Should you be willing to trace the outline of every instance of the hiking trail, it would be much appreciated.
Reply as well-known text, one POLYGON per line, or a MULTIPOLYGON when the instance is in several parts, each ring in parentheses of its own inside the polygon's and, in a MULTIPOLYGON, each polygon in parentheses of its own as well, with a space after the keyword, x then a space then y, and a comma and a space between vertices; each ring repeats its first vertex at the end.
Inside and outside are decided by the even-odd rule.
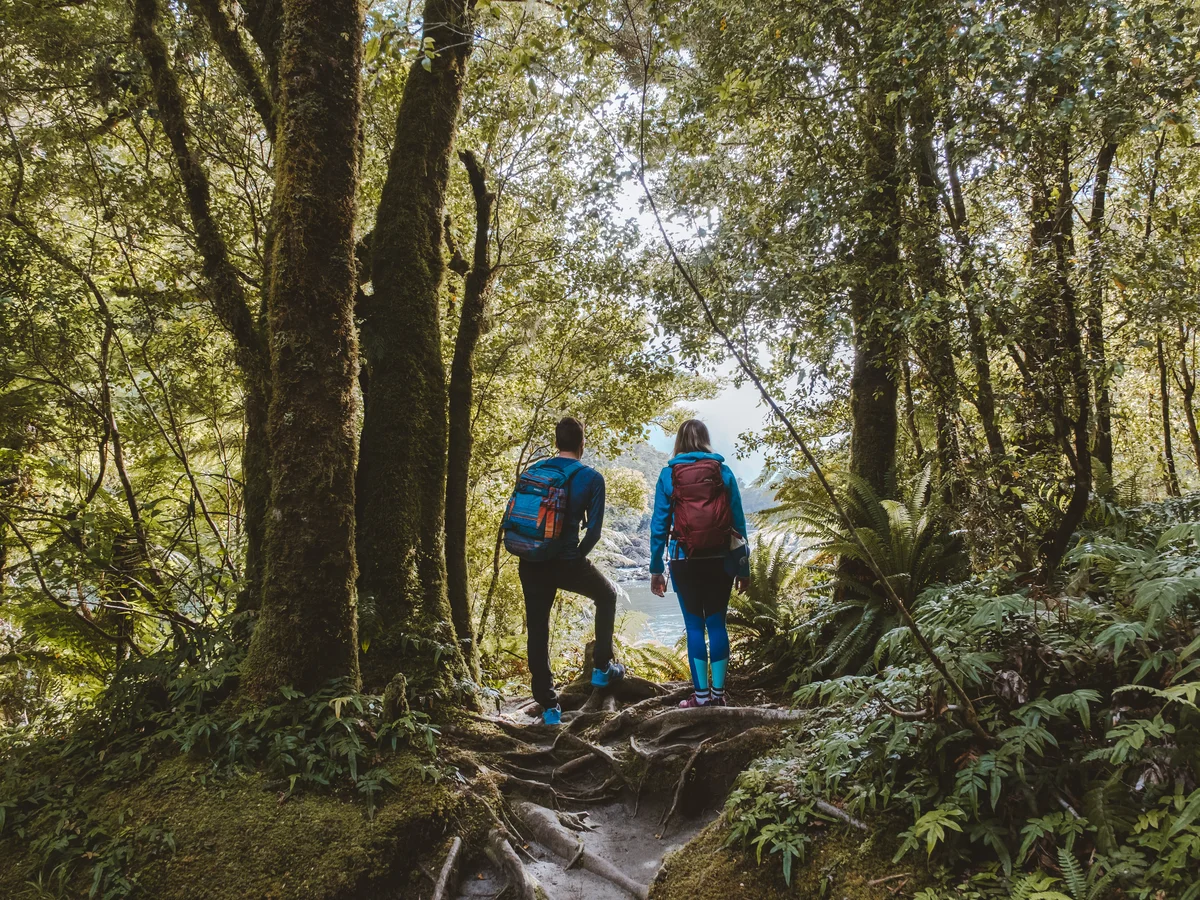
POLYGON ((751 705, 679 709, 677 704, 693 691, 688 682, 661 684, 631 675, 611 688, 597 689, 583 676, 559 690, 564 722, 559 727, 536 724, 537 706, 530 698, 507 703, 494 714, 475 715, 443 730, 453 741, 452 761, 473 784, 495 787, 503 801, 488 838, 486 858, 460 868, 461 840, 453 840, 440 872, 427 872, 432 886, 426 900, 477 900, 501 896, 523 900, 621 900, 646 897, 666 855, 680 848, 715 819, 738 772, 778 740, 780 727, 799 720, 801 713, 774 705, 765 695, 746 690, 737 699, 751 705))

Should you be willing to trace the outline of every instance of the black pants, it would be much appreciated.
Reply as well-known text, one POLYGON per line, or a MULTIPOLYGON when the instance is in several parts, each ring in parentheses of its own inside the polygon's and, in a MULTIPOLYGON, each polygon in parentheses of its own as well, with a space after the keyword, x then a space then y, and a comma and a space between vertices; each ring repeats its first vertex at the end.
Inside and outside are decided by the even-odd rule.
POLYGON ((734 580, 726 571, 724 558, 703 558, 670 560, 670 570, 672 583, 684 611, 704 619, 716 614, 723 614, 727 612, 734 580))
POLYGON ((611 660, 617 590, 614 584, 585 558, 530 562, 523 560, 519 564, 519 575, 525 600, 528 642, 527 647, 533 697, 544 708, 554 707, 559 699, 554 687, 549 656, 549 637, 550 615, 559 589, 586 596, 596 605, 593 666, 604 670, 611 660))

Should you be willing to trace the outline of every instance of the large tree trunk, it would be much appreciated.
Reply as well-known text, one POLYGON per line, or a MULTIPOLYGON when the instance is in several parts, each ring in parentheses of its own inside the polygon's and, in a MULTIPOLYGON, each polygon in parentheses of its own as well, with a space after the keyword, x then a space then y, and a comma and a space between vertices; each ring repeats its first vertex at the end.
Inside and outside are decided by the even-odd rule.
POLYGON ((363 351, 369 377, 358 477, 358 554, 361 564, 359 590, 364 610, 363 680, 372 688, 380 688, 402 669, 414 691, 446 690, 469 673, 454 635, 447 595, 444 538, 448 433, 447 390, 442 358, 439 297, 443 276, 443 214, 453 143, 472 38, 469 3, 462 0, 427 0, 424 11, 424 43, 433 55, 417 61, 411 68, 400 105, 396 134, 372 240, 373 293, 362 326, 363 351))
POLYGON ((479 663, 470 605, 467 548, 467 516, 472 446, 471 416, 474 404, 473 386, 475 349, 484 330, 487 295, 494 272, 489 254, 489 237, 491 213, 494 196, 487 190, 484 171, 471 152, 461 152, 460 156, 468 171, 476 210, 473 261, 468 270, 464 259, 461 269, 465 277, 465 287, 449 382, 449 418, 445 529, 448 596, 455 633, 473 675, 479 679, 479 663))
POLYGON ((1111 416, 1112 407, 1107 366, 1103 318, 1104 274, 1103 234, 1108 180, 1118 147, 1115 142, 1106 142, 1100 149, 1097 159, 1091 211, 1088 224, 1089 242, 1089 258, 1088 262, 1090 281, 1087 327, 1088 348, 1090 355, 1096 407, 1096 425, 1093 453, 1095 459, 1105 467, 1111 477, 1113 470, 1113 450, 1111 416))
POLYGON ((285 685, 311 692, 337 676, 358 680, 355 604, 354 506, 357 346, 352 313, 357 283, 353 234, 358 170, 362 9, 358 0, 285 0, 279 70, 277 194, 267 314, 271 338, 271 392, 268 421, 272 483, 265 535, 262 605, 243 674, 243 688, 251 698, 262 699, 285 685))
POLYGON ((1054 576, 1076 530, 1082 522, 1090 500, 1092 473, 1089 423, 1091 411, 1090 382, 1077 308, 1077 296, 1071 281, 1071 261, 1074 257, 1072 192, 1070 174, 1070 144, 1065 135, 1058 142, 1059 175, 1055 192, 1035 192, 1034 213, 1034 265, 1049 268, 1047 281, 1053 292, 1057 313, 1049 318, 1060 324, 1052 326, 1056 332, 1044 358, 1045 368, 1060 385, 1050 393, 1055 430, 1062 433, 1065 454, 1070 461, 1073 475, 1072 492, 1062 516, 1042 540, 1042 580, 1047 582, 1054 576), (1072 392, 1069 401, 1064 395, 1068 386, 1072 392), (1040 204, 1045 218, 1038 216, 1040 204))
POLYGON ((243 508, 243 527, 246 538, 246 550, 242 586, 237 597, 236 609, 240 613, 255 612, 260 608, 263 577, 263 543, 271 485, 269 436, 268 432, 269 388, 267 384, 247 379, 244 396, 245 433, 242 460, 243 508))
POLYGON ((891 496, 894 488, 896 454, 898 381, 897 355, 893 333, 893 317, 898 311, 898 231, 900 218, 897 167, 897 138, 894 112, 886 103, 884 90, 876 84, 867 87, 861 111, 865 192, 859 213, 860 229, 854 253, 856 280, 850 292, 854 355, 850 389, 851 427, 850 472, 864 481, 881 497, 891 496))

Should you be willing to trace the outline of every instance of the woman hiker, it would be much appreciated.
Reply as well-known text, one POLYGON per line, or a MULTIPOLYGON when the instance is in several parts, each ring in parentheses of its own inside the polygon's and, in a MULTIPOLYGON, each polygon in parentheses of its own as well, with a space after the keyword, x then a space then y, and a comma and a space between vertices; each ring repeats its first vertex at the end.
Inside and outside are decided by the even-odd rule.
POLYGON ((707 427, 700 420, 689 419, 679 427, 671 459, 658 478, 651 524, 650 551, 651 592, 662 598, 667 588, 662 552, 667 551, 672 584, 678 596, 685 624, 688 654, 694 694, 679 704, 685 708, 727 704, 725 686, 729 642, 725 619, 735 578, 740 594, 748 590, 750 574, 746 524, 737 481, 721 455, 713 452, 707 427))

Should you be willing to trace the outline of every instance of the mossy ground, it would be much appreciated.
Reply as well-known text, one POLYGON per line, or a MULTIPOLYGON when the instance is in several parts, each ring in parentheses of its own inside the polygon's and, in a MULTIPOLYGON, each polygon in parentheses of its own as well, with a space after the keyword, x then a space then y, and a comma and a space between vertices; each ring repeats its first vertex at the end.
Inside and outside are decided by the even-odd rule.
MULTIPOLYGON (((177 756, 158 765, 149 775, 103 797, 98 811, 102 817, 137 827, 151 823, 172 834, 176 850, 138 858, 132 867, 141 895, 161 900, 247 900, 254 898, 325 900, 416 896, 424 878, 419 863, 436 869, 452 836, 461 835, 469 846, 480 846, 487 819, 480 803, 447 779, 435 784, 412 776, 387 793, 372 819, 367 816, 365 804, 353 797, 310 793, 285 798, 259 775, 234 778, 201 778, 208 768, 177 756)), ((38 897, 29 883, 39 864, 27 845, 11 837, 0 843, 0 897, 38 897)), ((83 875, 64 892, 67 896, 87 896, 89 885, 83 875)))
POLYGON ((723 847, 729 832, 721 819, 716 820, 679 852, 668 858, 650 890, 650 900, 698 900, 702 898, 754 898, 758 900, 787 900, 791 898, 831 898, 835 900, 890 900, 911 895, 926 882, 920 866, 891 863, 894 849, 883 835, 863 836, 845 829, 831 828, 827 836, 810 846, 806 859, 794 868, 790 886, 785 881, 778 860, 764 860, 763 865, 737 847, 723 847))

